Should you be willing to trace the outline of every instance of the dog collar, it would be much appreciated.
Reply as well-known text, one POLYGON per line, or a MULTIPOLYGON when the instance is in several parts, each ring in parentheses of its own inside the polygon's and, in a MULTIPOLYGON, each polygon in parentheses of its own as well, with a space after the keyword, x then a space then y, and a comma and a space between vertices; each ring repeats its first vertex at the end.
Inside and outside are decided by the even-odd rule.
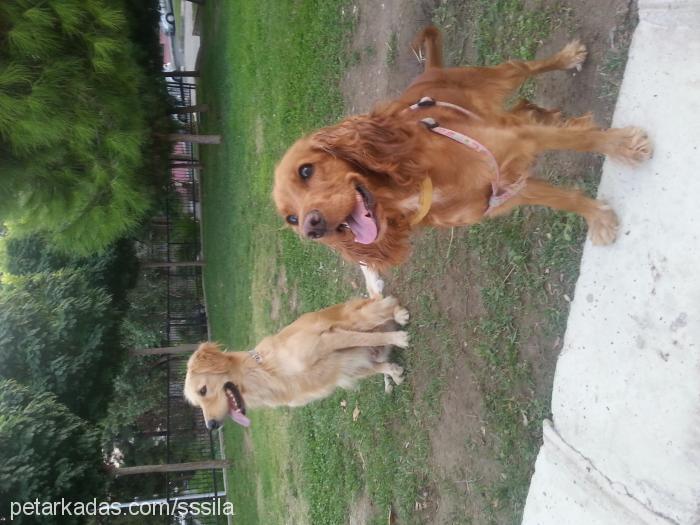
POLYGON ((261 364, 262 362, 262 356, 254 349, 248 352, 251 357, 257 362, 255 363, 261 364))
POLYGON ((419 198, 419 207, 417 212, 410 222, 410 226, 415 226, 421 222, 429 212, 432 203, 433 191, 433 186, 430 177, 426 176, 421 183, 421 186, 419 198))

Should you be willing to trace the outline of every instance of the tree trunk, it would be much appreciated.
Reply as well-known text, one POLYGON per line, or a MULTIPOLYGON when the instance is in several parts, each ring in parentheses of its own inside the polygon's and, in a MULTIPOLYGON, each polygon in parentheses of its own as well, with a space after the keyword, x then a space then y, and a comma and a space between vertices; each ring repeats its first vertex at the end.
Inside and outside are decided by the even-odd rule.
POLYGON ((205 261, 198 261, 172 262, 162 261, 164 262, 149 262, 141 264, 141 268, 151 269, 154 268, 165 268, 188 267, 202 267, 206 266, 205 261))
POLYGON ((220 144, 221 140, 221 135, 202 135, 196 134, 176 133, 174 134, 169 134, 165 136, 169 141, 174 142, 186 142, 202 144, 220 144))
POLYGON ((171 108, 169 111, 170 114, 177 114, 202 113, 208 111, 208 104, 199 104, 197 105, 171 108))
POLYGON ((198 344, 184 344, 179 346, 171 347, 148 348, 144 349, 133 349, 130 351, 130 355, 137 356, 156 355, 179 354, 190 352, 197 350, 198 344))
POLYGON ((143 465, 137 466, 116 468, 113 476, 118 477, 130 475, 153 473, 180 472, 200 470, 221 469, 229 466, 228 460, 209 460, 207 461, 191 462, 187 463, 150 465, 143 465))

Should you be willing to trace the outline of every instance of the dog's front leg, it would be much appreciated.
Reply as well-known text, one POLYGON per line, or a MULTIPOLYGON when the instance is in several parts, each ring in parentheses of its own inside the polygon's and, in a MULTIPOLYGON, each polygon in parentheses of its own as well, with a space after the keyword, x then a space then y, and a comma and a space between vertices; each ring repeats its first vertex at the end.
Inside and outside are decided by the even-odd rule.
POLYGON ((519 192, 499 206, 490 211, 489 216, 493 217, 507 213, 517 206, 530 205, 546 206, 553 209, 576 213, 584 217, 587 222, 592 243, 596 245, 606 245, 612 243, 616 237, 619 223, 616 215, 609 205, 602 201, 590 198, 578 190, 557 187, 538 179, 527 179, 526 183, 519 192))
POLYGON ((397 299, 391 296, 385 298, 355 301, 347 303, 348 309, 343 311, 343 315, 338 317, 334 323, 334 327, 341 330, 347 330, 359 332, 367 332, 389 321, 394 321, 403 326, 409 321, 409 314, 407 310, 400 306, 397 299))
POLYGON ((393 345, 402 348, 407 348, 409 341, 408 333, 404 331, 378 332, 358 332, 339 329, 335 329, 324 333, 320 336, 322 349, 329 352, 354 347, 376 347, 389 345, 393 345))
POLYGON ((593 127, 587 129, 582 127, 575 126, 565 127, 538 125, 519 127, 518 132, 519 139, 530 142, 536 153, 551 150, 568 150, 599 153, 633 164, 637 164, 649 159, 653 152, 653 147, 646 133, 643 129, 635 127, 600 129, 593 127))

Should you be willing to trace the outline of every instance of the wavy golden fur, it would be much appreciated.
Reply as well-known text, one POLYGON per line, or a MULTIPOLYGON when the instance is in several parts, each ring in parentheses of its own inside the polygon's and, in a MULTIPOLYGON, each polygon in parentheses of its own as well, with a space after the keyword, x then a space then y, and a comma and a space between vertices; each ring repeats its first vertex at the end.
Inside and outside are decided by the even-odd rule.
POLYGON ((571 150, 600 153, 631 162, 640 162, 650 157, 652 148, 643 130, 633 127, 603 130, 595 125, 590 115, 566 120, 558 110, 545 110, 523 99, 509 110, 503 104, 530 76, 549 71, 580 67, 586 57, 586 48, 576 40, 548 59, 531 61, 512 61, 493 67, 443 68, 440 33, 435 27, 428 27, 419 34, 414 44, 426 48, 426 68, 397 100, 379 106, 369 114, 353 116, 301 139, 288 150, 276 168, 273 198, 280 214, 303 236, 313 238, 339 251, 346 258, 380 270, 402 263, 410 254, 411 219, 416 215, 422 181, 429 176, 434 187, 432 205, 419 225, 445 227, 475 224, 483 219, 491 198, 494 174, 483 154, 432 132, 418 121, 430 116, 442 126, 467 135, 485 145, 495 157, 503 186, 524 180, 521 191, 488 213, 495 217, 523 205, 539 205, 580 214, 586 219, 593 243, 606 244, 615 240, 618 223, 615 213, 605 203, 589 198, 579 191, 555 187, 542 180, 530 177, 530 170, 538 154, 548 150, 571 150), (373 242, 361 243, 349 224, 359 208, 359 198, 377 226, 373 242), (410 110, 406 108, 424 97, 461 106, 474 114, 472 118, 445 106, 410 110))

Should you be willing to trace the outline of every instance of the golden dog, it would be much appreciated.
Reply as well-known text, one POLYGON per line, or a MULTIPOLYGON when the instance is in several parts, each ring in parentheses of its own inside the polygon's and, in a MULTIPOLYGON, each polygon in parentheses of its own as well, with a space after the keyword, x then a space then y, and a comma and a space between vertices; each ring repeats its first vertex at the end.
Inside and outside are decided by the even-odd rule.
POLYGON ((358 380, 376 374, 390 376, 397 385, 403 382, 403 369, 397 364, 387 362, 391 344, 404 349, 409 344, 406 331, 372 331, 392 321, 404 326, 408 320, 408 313, 393 296, 385 298, 356 299, 315 312, 305 314, 275 335, 266 337, 251 352, 223 352, 216 343, 204 342, 189 359, 184 389, 186 400, 202 409, 207 428, 212 430, 222 425, 226 415, 245 427, 251 423, 246 416, 246 409, 257 407, 300 406, 330 395, 337 387, 352 388, 358 380))

